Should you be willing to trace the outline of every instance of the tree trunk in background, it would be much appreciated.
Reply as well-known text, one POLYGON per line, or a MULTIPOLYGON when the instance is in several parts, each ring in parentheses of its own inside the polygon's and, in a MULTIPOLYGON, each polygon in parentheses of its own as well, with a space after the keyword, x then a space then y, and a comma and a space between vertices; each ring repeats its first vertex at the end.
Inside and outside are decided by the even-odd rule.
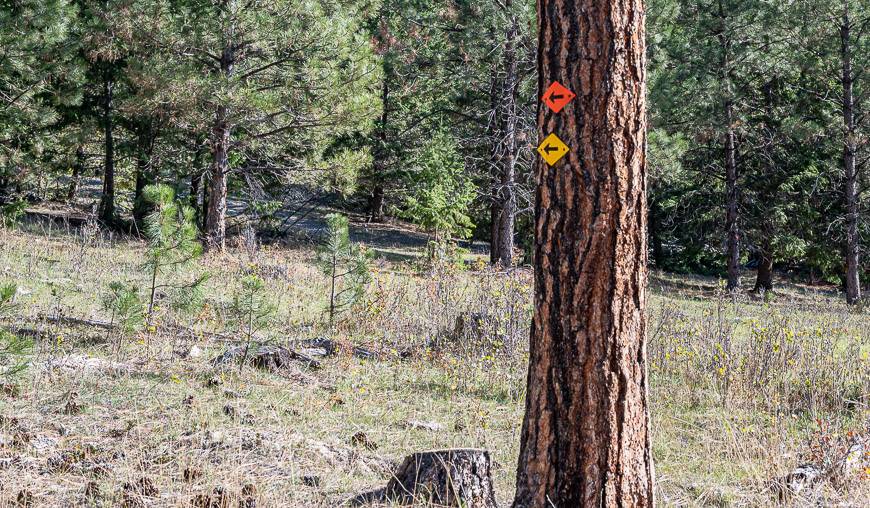
POLYGON ((515 508, 653 506, 653 481, 647 406, 645 294, 646 277, 645 118, 644 2, 640 0, 539 0, 538 88, 542 92, 555 79, 578 95, 559 115, 540 105, 538 111, 538 136, 556 133, 572 150, 551 169, 539 158, 536 165, 535 310, 531 334, 525 420, 522 427, 515 508))
POLYGON ((385 191, 384 186, 379 183, 374 186, 371 197, 370 198, 369 205, 370 218, 371 222, 377 222, 375 223, 383 222, 384 218, 384 213, 385 191))
POLYGON ((110 76, 108 71, 104 71, 103 121, 104 133, 104 144, 105 152, 103 178, 102 194, 98 209, 98 217, 104 224, 115 224, 115 187, 113 122, 112 114, 113 104, 113 91, 114 83, 110 76))
POLYGON ((773 290, 773 275, 774 257, 769 239, 768 233, 765 231, 765 238, 763 239, 758 252, 758 262, 756 282, 753 291, 756 293, 766 293, 773 290))
POLYGON ((648 223, 649 237, 652 248, 652 258, 657 269, 662 269, 665 262, 663 245, 661 237, 660 214, 660 209, 658 204, 654 201, 649 203, 648 223))
POLYGON ((227 195, 228 188, 227 183, 229 171, 228 151, 230 140, 230 130, 227 120, 227 106, 218 106, 216 113, 216 121, 213 131, 212 146, 213 161, 209 183, 208 202, 206 210, 206 225, 205 229, 207 249, 222 251, 225 247, 226 225, 227 195))
MULTIPOLYGON (((490 113, 487 128, 487 136, 491 143, 490 166, 490 263, 494 265, 499 263, 501 243, 499 239, 500 227, 501 205, 499 198, 499 189, 501 180, 499 163, 501 119, 499 113, 501 96, 499 82, 498 67, 493 65, 491 69, 489 90, 490 106, 490 113)), ((490 30, 489 35, 494 41, 496 35, 495 30, 490 30)))
POLYGON ((138 133, 136 163, 136 174, 133 205, 133 220, 135 229, 139 234, 143 234, 144 221, 145 217, 151 212, 152 206, 146 202, 143 193, 146 186, 153 184, 155 180, 152 167, 151 157, 154 139, 153 130, 151 126, 146 127, 140 127, 140 132, 138 133))
POLYGON ((369 202, 369 217, 372 222, 382 222, 384 218, 385 189, 383 184, 388 163, 387 132, 389 117, 389 89, 390 76, 387 68, 383 69, 385 74, 382 84, 381 96, 382 104, 382 112, 377 123, 375 137, 378 144, 373 152, 373 162, 374 182, 369 202))
MULTIPOLYGON (((759 197, 762 204, 776 203, 780 184, 776 172, 777 171, 774 148, 777 141, 775 133, 774 112, 774 90, 775 78, 763 84, 762 91, 765 98, 765 114, 762 152, 764 156, 764 171, 763 176, 766 180, 759 197)), ((767 293, 773 291, 773 270, 775 254, 772 247, 772 238, 776 231, 769 211, 761 217, 761 238, 759 242, 756 282, 752 292, 759 293, 767 293)))
POLYGON ((726 201, 726 229, 727 289, 734 290, 740 287, 739 261, 740 257, 739 246, 740 239, 738 219, 739 210, 738 205, 739 196, 736 153, 736 134, 734 130, 734 108, 730 78, 730 55, 732 42, 727 27, 727 14, 721 0, 719 0, 719 15, 722 26, 718 36, 721 53, 721 77, 725 96, 723 104, 726 128, 725 139, 726 201))
POLYGON ((736 161, 736 137, 733 127, 733 105, 729 99, 726 103, 726 121, 728 125, 726 135, 726 191, 727 195, 726 210, 726 221, 727 239, 726 243, 727 259, 727 288, 732 291, 740 287, 739 258, 740 260, 739 244, 740 236, 738 222, 738 187, 736 161))
POLYGON ((76 149, 75 161, 72 168, 72 172, 67 193, 67 201, 71 202, 75 200, 79 188, 81 176, 83 172, 86 158, 83 145, 78 145, 76 149))
MULTIPOLYGON (((205 235, 205 246, 207 250, 224 250, 226 235, 226 220, 228 185, 228 179, 230 170, 228 157, 231 135, 231 129, 228 106, 220 105, 216 108, 215 119, 212 130, 212 162, 206 210, 205 235)), ((221 73, 226 80, 232 77, 235 60, 232 42, 228 42, 222 52, 220 64, 221 73)))
POLYGON ((208 171, 203 173, 201 178, 202 198, 199 215, 201 220, 200 227, 201 232, 205 233, 206 229, 206 221, 209 207, 208 190, 210 187, 210 171, 208 171))
POLYGON ((843 161, 845 177, 845 201, 847 214, 845 259, 846 271, 846 292, 847 302, 851 304, 859 302, 861 298, 859 267, 859 245, 860 239, 858 231, 859 212, 858 207, 858 173, 856 163, 857 139, 853 85, 851 26, 848 0, 844 0, 842 21, 840 26, 842 74, 841 81, 843 92, 842 108, 844 133, 843 161))
POLYGON ((202 185, 202 179, 203 175, 202 162, 204 152, 202 143, 198 141, 192 162, 193 168, 190 178, 189 205, 194 211, 194 222, 201 233, 203 231, 202 224, 202 215, 199 204, 200 200, 199 198, 202 185))
MULTIPOLYGON (((504 62, 505 80, 503 84, 501 105, 504 109, 504 128, 501 141, 503 145, 500 163, 500 180, 497 194, 499 211, 497 225, 498 231, 496 236, 498 261, 503 267, 509 267, 513 265, 514 228, 516 212, 515 177, 518 151, 517 142, 517 63, 516 48, 519 29, 517 18, 513 15, 505 36, 504 62)), ((505 3, 507 9, 511 9, 511 1, 505 3)))

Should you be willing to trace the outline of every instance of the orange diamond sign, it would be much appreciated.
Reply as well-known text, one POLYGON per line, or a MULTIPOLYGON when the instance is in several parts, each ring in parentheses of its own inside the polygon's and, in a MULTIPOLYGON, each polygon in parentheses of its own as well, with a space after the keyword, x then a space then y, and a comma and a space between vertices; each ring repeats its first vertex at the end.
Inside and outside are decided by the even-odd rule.
POLYGON ((576 95, 558 82, 554 81, 547 90, 542 97, 542 101, 555 113, 559 113, 576 95))

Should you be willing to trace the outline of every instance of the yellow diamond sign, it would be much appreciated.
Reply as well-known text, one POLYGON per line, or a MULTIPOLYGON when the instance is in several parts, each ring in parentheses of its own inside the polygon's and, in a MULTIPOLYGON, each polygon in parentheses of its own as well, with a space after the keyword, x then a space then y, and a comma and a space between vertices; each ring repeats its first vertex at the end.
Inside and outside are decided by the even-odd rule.
POLYGON ((569 152, 569 148, 554 134, 551 134, 547 136, 537 149, 538 152, 547 163, 551 166, 555 165, 563 156, 569 152))

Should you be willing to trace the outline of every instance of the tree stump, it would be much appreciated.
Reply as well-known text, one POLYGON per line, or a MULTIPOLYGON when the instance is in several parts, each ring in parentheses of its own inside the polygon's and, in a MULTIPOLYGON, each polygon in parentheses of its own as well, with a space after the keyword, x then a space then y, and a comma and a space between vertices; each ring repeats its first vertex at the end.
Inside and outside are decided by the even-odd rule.
POLYGON ((419 504, 429 504, 437 506, 471 508, 497 508, 491 477, 491 459, 488 451, 476 449, 448 449, 415 453, 405 458, 385 488, 361 494, 350 501, 352 505, 357 506, 380 502, 392 502, 404 505, 419 504))

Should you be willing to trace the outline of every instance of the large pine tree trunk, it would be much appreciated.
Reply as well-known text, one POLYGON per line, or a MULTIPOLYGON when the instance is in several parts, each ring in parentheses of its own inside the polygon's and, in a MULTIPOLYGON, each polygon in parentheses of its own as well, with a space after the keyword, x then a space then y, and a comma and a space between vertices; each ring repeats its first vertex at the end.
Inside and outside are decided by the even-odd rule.
POLYGON ((555 132, 572 150, 552 168, 539 159, 536 166, 535 310, 531 335, 526 411, 522 429, 515 508, 653 506, 653 481, 647 406, 645 297, 646 269, 644 0, 538 0, 539 45, 538 66, 541 92, 555 79, 575 92, 578 97, 558 115, 539 105, 538 128, 540 138, 555 132))
POLYGON ((113 122, 112 114, 113 110, 113 93, 114 83, 106 70, 104 77, 103 116, 104 138, 104 165, 102 194, 98 210, 99 219, 106 224, 115 224, 115 183, 113 122))
POLYGON ((843 160, 845 179, 845 200, 847 216, 846 225, 846 290, 847 302, 851 304, 860 302, 861 294, 859 268, 859 243, 858 222, 859 218, 858 203, 858 175, 856 163, 857 139, 853 85, 851 26, 848 0, 843 0, 843 14, 840 28, 841 42, 841 56, 842 70, 841 83, 843 91, 842 110, 844 125, 844 137, 843 160))

